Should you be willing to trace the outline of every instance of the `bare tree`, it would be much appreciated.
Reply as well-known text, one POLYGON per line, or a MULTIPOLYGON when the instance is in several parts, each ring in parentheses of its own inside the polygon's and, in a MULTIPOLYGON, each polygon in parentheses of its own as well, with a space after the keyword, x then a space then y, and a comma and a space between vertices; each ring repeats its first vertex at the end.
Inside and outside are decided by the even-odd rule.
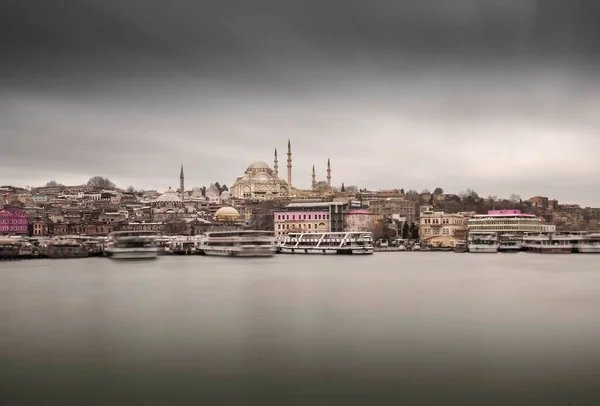
POLYGON ((96 187, 104 189, 114 189, 116 185, 107 178, 104 178, 100 176, 95 176, 91 178, 90 178, 87 184, 89 186, 96 187))

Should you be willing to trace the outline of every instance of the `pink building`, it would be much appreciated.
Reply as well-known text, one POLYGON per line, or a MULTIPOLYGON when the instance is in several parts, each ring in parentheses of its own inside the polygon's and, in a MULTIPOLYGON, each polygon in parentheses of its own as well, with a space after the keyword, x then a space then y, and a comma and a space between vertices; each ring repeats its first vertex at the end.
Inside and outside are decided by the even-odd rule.
POLYGON ((17 207, 13 206, 8 206, 0 210, 0 234, 27 234, 29 222, 27 214, 21 209, 17 207))

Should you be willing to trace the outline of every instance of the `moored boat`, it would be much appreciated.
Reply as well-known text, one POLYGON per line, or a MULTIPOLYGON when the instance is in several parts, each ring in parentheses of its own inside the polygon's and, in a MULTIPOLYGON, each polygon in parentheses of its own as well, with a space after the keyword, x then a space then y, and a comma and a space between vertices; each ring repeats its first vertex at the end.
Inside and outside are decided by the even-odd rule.
POLYGON ((198 248, 200 255, 219 256, 244 257, 272 257, 276 252, 275 239, 272 232, 255 230, 238 230, 236 231, 228 231, 208 232, 201 237, 198 248))
POLYGON ((88 250, 80 243, 78 241, 65 239, 61 239, 59 240, 52 240, 40 248, 40 257, 55 259, 59 258, 63 259, 72 258, 83 258, 88 257, 88 250))
POLYGON ((21 241, 9 238, 0 237, 0 260, 15 260, 20 259, 19 253, 21 245, 21 241))
POLYGON ((460 241, 454 246, 453 251, 456 253, 467 253, 468 251, 468 246, 466 242, 462 241, 460 241))
POLYGON ((499 245, 497 233, 493 232, 470 232, 468 236, 468 249, 469 253, 497 253, 499 245))
POLYGON ((539 234, 537 235, 525 235, 523 238, 523 247, 527 252, 542 253, 565 254, 570 254, 573 250, 573 246, 568 238, 561 238, 546 234, 539 234))
POLYGON ((156 244, 157 234, 151 231, 118 231, 110 234, 107 243, 105 254, 112 259, 157 259, 158 251, 156 244))
POLYGON ((372 235, 370 232, 326 232, 324 233, 289 233, 278 247, 278 252, 284 254, 345 254, 358 255, 373 254, 374 250, 372 235))
POLYGON ((583 236, 581 240, 576 244, 577 252, 580 253, 600 253, 600 234, 596 233, 594 234, 590 234, 586 236, 583 236))
POLYGON ((514 253, 522 251, 522 241, 518 236, 510 234, 505 234, 500 236, 500 239, 498 248, 498 252, 505 253, 514 253))

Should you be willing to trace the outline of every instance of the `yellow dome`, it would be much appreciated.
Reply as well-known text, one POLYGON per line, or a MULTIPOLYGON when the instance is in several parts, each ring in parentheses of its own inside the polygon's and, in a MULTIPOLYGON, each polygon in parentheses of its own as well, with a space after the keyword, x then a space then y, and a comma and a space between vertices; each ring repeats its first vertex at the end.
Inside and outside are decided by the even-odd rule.
POLYGON ((216 220, 221 221, 227 221, 238 220, 240 216, 239 212, 234 208, 232 207, 223 207, 219 209, 218 209, 214 216, 216 220))

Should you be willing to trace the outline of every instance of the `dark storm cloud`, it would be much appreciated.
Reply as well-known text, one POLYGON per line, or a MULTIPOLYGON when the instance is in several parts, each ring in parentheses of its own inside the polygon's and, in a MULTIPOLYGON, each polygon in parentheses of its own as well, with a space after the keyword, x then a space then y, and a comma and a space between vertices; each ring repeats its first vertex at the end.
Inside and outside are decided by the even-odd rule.
POLYGON ((213 181, 230 184, 252 160, 272 161, 273 148, 278 147, 282 164, 288 137, 294 146, 294 177, 297 187, 309 186, 311 165, 316 163, 319 177, 324 179, 324 162, 332 157, 334 182, 373 187, 432 188, 439 185, 452 192, 472 186, 485 195, 538 194, 600 202, 588 174, 600 169, 595 157, 600 93, 597 70, 600 3, 593 1, 524 0, 314 1, 293 2, 275 1, 46 1, 30 2, 3 1, 0 16, 0 133, 4 144, 0 152, 0 183, 36 184, 51 179, 80 183, 95 174, 109 176, 122 186, 161 187, 176 186, 179 164, 184 162, 189 187, 213 181), (567 179, 577 179, 581 184, 578 193, 567 179))

